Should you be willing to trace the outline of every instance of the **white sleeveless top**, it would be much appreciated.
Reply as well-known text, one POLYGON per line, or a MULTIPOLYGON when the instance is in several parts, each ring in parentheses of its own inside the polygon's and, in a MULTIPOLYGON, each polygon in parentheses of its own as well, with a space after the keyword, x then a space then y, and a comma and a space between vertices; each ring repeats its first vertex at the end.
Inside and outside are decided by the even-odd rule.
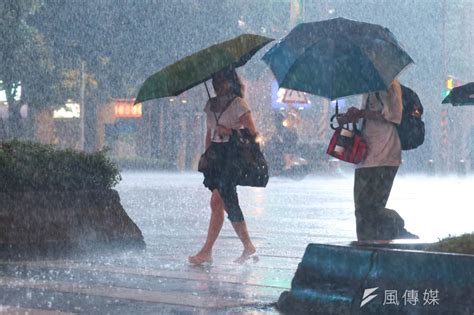
POLYGON ((220 118, 219 119, 219 125, 223 126, 227 128, 236 129, 240 129, 244 127, 240 122, 240 117, 246 113, 250 112, 250 108, 247 102, 242 98, 232 94, 219 97, 215 97, 208 100, 205 106, 204 111, 207 116, 207 128, 211 130, 211 141, 220 143, 229 141, 229 136, 223 136, 222 138, 215 132, 216 126, 216 117, 220 118), (219 108, 223 108, 233 97, 234 99, 227 108, 222 114, 217 112, 215 114, 211 110, 210 105, 212 99, 219 103, 219 108))

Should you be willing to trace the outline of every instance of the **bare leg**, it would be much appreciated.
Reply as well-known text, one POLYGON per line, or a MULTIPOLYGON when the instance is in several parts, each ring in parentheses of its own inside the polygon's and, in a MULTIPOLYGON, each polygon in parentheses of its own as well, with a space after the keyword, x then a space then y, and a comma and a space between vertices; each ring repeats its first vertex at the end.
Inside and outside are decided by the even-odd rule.
POLYGON ((211 208, 211 216, 206 241, 204 245, 200 251, 194 256, 187 257, 190 263, 198 265, 203 263, 208 262, 212 259, 212 249, 214 244, 217 239, 223 225, 224 219, 224 204, 222 200, 218 191, 214 190, 212 193, 210 204, 211 208))
POLYGON ((256 252, 256 249, 252 242, 251 242, 245 221, 241 221, 243 222, 232 222, 232 225, 234 229, 242 243, 244 247, 244 249, 242 255, 237 259, 233 262, 241 263, 245 262, 250 256, 256 252))
POLYGON ((283 153, 283 157, 285 164, 283 168, 283 170, 287 170, 291 168, 292 159, 290 155, 290 154, 287 153, 283 153))

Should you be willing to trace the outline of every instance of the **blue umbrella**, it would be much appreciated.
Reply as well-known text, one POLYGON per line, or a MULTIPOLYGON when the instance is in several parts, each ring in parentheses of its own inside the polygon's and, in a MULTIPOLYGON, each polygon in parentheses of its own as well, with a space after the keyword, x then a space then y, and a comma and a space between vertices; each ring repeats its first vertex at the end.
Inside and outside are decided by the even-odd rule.
POLYGON ((299 24, 286 36, 277 42, 262 58, 271 69, 278 82, 280 87, 306 92, 333 100, 341 97, 388 89, 391 82, 407 65, 413 62, 412 58, 404 51, 394 36, 388 29, 378 25, 355 21, 343 18, 336 18, 330 20, 299 24))

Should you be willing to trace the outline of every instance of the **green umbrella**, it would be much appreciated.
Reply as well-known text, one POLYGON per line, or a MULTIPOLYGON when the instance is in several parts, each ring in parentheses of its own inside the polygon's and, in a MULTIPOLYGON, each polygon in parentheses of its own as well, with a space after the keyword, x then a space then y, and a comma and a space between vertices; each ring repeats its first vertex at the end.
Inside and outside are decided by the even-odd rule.
POLYGON ((136 99, 135 104, 148 100, 171 96, 176 96, 189 89, 197 85, 210 79, 212 75, 229 66, 238 67, 243 65, 260 49, 273 39, 262 36, 250 34, 244 34, 235 38, 209 47, 184 58, 164 68, 146 79, 139 91, 136 99))

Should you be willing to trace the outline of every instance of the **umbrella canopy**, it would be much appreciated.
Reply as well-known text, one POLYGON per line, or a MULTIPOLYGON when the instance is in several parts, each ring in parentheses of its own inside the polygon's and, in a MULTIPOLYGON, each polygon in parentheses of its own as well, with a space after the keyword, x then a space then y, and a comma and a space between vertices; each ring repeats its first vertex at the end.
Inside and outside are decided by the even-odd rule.
POLYGON ((442 102, 443 104, 447 103, 451 103, 453 106, 474 105, 474 82, 472 82, 461 86, 453 88, 450 92, 448 96, 446 96, 444 100, 442 102))
POLYGON ((332 100, 346 96, 388 89, 391 82, 413 60, 402 48, 394 36, 388 29, 378 25, 355 21, 343 18, 336 18, 330 20, 299 24, 286 36, 277 42, 262 58, 270 67, 280 86, 285 88, 302 91, 321 96, 332 100))
POLYGON ((250 34, 244 34, 235 38, 209 47, 184 58, 164 68, 146 79, 139 91, 135 103, 139 103, 147 100, 164 97, 172 96, 176 96, 189 89, 197 85, 210 79, 213 74, 229 66, 238 67, 243 65, 260 49, 273 39, 262 36, 250 34))

